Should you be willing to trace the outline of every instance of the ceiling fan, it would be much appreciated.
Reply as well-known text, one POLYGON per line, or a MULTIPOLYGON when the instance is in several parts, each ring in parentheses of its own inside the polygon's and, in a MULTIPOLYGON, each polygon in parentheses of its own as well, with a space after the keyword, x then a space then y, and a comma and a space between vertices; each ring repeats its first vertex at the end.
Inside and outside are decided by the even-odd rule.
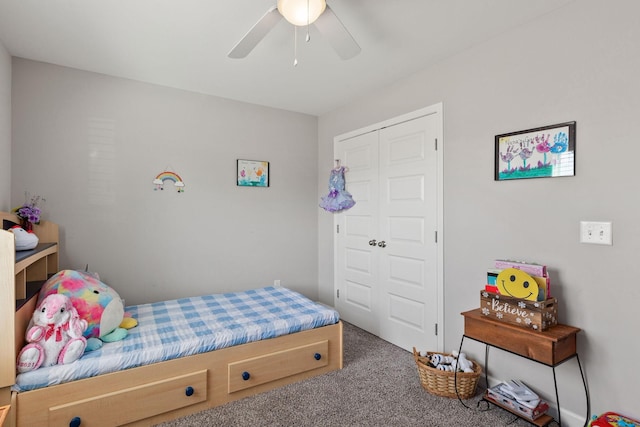
POLYGON ((296 27, 307 26, 307 41, 309 41, 308 27, 313 24, 327 40, 341 58, 346 60, 355 56, 361 51, 360 47, 329 6, 325 0, 277 0, 277 4, 269 9, 247 33, 231 50, 227 56, 231 58, 245 58, 283 17, 296 27))

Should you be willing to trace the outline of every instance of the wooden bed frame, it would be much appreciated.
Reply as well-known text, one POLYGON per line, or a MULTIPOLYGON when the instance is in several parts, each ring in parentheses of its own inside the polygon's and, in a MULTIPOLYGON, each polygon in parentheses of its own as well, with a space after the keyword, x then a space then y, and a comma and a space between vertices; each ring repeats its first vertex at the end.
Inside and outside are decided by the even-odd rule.
MULTIPOLYGON (((56 224, 44 221, 33 229, 46 248, 16 263, 14 234, 0 229, 0 343, 15 342, 15 346, 0 345, 0 407, 11 404, 3 427, 79 425, 104 426, 127 425, 148 426, 227 403, 239 399, 342 368, 343 360, 342 323, 163 362, 21 393, 10 392, 15 380, 16 353, 24 346, 24 332, 34 309, 37 296, 33 290, 48 277, 58 271, 58 228, 56 224), (16 311, 15 306, 18 299, 22 305, 16 311)), ((0 218, 18 222, 14 215, 0 212, 0 218)))

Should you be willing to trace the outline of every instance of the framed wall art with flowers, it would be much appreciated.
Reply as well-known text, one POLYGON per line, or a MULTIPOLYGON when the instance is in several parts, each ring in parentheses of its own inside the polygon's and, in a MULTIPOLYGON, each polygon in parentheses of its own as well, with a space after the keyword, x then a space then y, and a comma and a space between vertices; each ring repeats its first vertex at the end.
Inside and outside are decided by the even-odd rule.
POLYGON ((237 186, 262 187, 269 187, 269 162, 265 161, 246 160, 238 159, 237 162, 237 186))
POLYGON ((494 177, 496 181, 531 178, 575 176, 575 168, 576 121, 548 126, 503 134, 495 136, 495 164, 494 177))

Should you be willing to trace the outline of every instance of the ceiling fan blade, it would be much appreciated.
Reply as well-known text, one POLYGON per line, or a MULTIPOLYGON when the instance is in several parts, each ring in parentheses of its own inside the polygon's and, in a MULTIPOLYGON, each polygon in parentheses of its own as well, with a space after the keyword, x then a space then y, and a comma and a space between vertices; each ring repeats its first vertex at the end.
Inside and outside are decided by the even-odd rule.
POLYGON ((263 16, 230 51, 227 56, 231 58, 245 58, 276 24, 281 20, 282 16, 275 5, 263 15, 263 16))
POLYGON ((332 10, 327 3, 325 10, 314 23, 314 24, 322 34, 329 42, 340 57, 345 60, 354 57, 362 50, 355 40, 332 10))

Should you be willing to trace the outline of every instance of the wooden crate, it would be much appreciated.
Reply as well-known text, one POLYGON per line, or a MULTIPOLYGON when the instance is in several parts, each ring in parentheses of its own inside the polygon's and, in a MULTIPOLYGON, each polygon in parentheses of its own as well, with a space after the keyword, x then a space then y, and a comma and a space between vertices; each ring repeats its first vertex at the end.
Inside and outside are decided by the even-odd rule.
POLYGON ((484 290, 480 290, 481 304, 480 308, 483 315, 499 321, 536 331, 543 331, 548 329, 549 327, 557 325, 557 307, 558 303, 556 298, 549 298, 541 302, 525 300, 501 295, 484 290))

